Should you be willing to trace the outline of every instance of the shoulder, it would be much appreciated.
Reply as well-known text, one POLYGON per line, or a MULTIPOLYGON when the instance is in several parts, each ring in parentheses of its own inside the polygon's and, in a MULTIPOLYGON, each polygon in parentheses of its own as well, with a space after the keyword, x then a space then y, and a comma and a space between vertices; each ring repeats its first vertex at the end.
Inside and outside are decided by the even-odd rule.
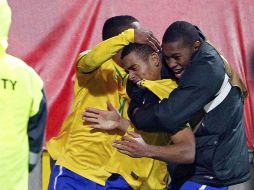
POLYGON ((201 89, 205 89, 211 93, 212 94, 217 92, 221 86, 223 82, 225 76, 225 72, 224 63, 218 52, 212 47, 207 44, 205 44, 201 46, 201 47, 195 55, 193 56, 192 61, 185 70, 185 71, 182 77, 179 82, 179 85, 183 87, 193 87, 197 89, 197 90, 201 89))
POLYGON ((201 79, 205 81, 217 80, 222 81, 224 78, 225 73, 225 69, 223 60, 217 50, 209 44, 205 42, 204 41, 202 45, 200 48, 193 56, 190 64, 186 69, 186 74, 190 75, 193 78, 197 78, 201 79))
POLYGON ((31 80, 35 81, 42 84, 43 83, 41 78, 33 68, 27 64, 22 60, 18 58, 11 55, 7 55, 6 60, 9 66, 10 71, 18 75, 20 74, 20 77, 24 77, 26 76, 31 78, 31 80))

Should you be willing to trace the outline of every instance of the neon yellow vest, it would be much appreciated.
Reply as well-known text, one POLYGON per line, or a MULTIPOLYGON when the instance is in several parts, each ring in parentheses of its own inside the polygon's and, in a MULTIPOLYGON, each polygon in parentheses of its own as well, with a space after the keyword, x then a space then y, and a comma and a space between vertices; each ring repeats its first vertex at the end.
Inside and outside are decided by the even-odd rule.
POLYGON ((43 85, 42 81, 34 71, 22 61, 10 55, 6 54, 8 33, 11 21, 11 12, 6 0, 0 0, 0 76, 0 111, 1 109, 0 119, 0 190, 28 190, 28 158, 29 152, 27 131, 29 118, 36 114, 38 112, 40 103, 42 98, 41 90, 43 85))
POLYGON ((1 186, 1 190, 28 190, 28 162, 29 149, 27 132, 28 130, 28 119, 38 112, 42 96, 41 90, 43 85, 42 81, 34 71, 23 62, 16 58, 6 54, 5 56, 0 57, 0 108, 1 112, 0 117, 0 153, 0 184, 5 184, 1 186))

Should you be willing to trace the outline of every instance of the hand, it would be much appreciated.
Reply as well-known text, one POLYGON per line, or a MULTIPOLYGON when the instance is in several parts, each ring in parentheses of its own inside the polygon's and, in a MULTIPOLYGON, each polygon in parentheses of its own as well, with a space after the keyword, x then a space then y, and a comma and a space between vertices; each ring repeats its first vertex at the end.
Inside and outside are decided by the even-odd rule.
POLYGON ((82 114, 84 122, 85 121, 93 123, 90 126, 91 128, 107 130, 111 130, 114 129, 119 128, 122 123, 121 120, 122 119, 120 115, 110 102, 107 102, 107 111, 94 108, 87 108, 85 112, 82 114))
POLYGON ((162 50, 161 49, 160 42, 156 39, 151 31, 143 29, 135 29, 134 32, 134 42, 136 43, 143 44, 147 44, 154 49, 154 51, 158 52, 162 50))
POLYGON ((113 144, 111 145, 114 147, 120 152, 124 154, 128 155, 135 158, 145 157, 149 157, 149 145, 145 143, 145 142, 140 134, 133 132, 126 132, 131 136, 125 136, 121 139, 123 140, 115 140, 113 144))

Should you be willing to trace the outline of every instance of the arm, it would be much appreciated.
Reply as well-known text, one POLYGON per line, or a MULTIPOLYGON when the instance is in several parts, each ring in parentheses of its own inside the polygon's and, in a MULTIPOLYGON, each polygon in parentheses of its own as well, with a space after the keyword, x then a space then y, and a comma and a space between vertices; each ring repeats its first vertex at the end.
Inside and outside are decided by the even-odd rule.
POLYGON ((46 125, 47 111, 46 98, 44 93, 42 89, 41 94, 42 92, 42 98, 40 102, 39 108, 36 114, 30 117, 29 119, 28 128, 29 148, 29 171, 31 171, 35 166, 39 159, 42 149, 44 139, 45 125, 46 125))
POLYGON ((188 122, 195 113, 203 109, 203 108, 214 96, 220 87, 222 83, 224 76, 224 71, 222 67, 220 70, 215 72, 210 68, 209 64, 205 62, 204 64, 200 63, 192 66, 187 69, 186 70, 180 82, 179 87, 174 90, 173 91, 168 99, 164 99, 159 103, 155 103, 144 105, 138 108, 136 112, 130 118, 132 122, 136 127, 137 129, 146 131, 150 132, 161 131, 165 131, 165 130, 169 133, 174 134, 184 128, 184 124, 188 122))
POLYGON ((165 146, 160 146, 150 145, 146 144, 140 135, 136 133, 132 132, 127 133, 131 136, 126 136, 121 140, 114 140, 113 146, 119 150, 122 153, 126 154, 132 157, 148 157, 164 161, 168 161, 178 163, 193 163, 195 156, 195 141, 194 136, 190 128, 186 128, 175 134, 176 135, 171 136, 172 144, 165 146))
POLYGON ((92 51, 82 53, 79 55, 77 63, 77 67, 78 71, 85 73, 91 72, 97 68, 102 64, 113 57, 115 54, 125 46, 129 44, 134 42, 134 29, 129 29, 116 36, 111 38, 100 43, 91 50, 92 51))
POLYGON ((159 41, 154 37, 152 32, 147 30, 141 29, 129 29, 116 36, 102 42, 96 46, 90 51, 84 52, 80 54, 77 63, 77 70, 82 73, 87 73, 92 71, 99 67, 99 66, 105 62, 110 59, 119 52, 122 48, 130 43, 134 43, 134 42, 142 44, 147 44, 157 51, 161 50, 160 49, 159 41))
POLYGON ((148 152, 148 157, 161 160, 164 161, 170 161, 176 163, 190 163, 194 162, 195 156, 195 139, 193 134, 191 130, 191 128, 186 128, 173 135, 171 138, 173 144, 171 145, 163 146, 159 146, 157 147, 153 145, 149 145, 148 152))
POLYGON ((30 111, 30 115, 28 123, 28 129, 29 151, 29 171, 30 171, 34 168, 38 161, 41 155, 42 148, 44 141, 45 125, 46 127, 47 112, 46 97, 43 88, 43 82, 41 78, 39 77, 35 71, 31 69, 30 71, 31 77, 32 102, 30 111))

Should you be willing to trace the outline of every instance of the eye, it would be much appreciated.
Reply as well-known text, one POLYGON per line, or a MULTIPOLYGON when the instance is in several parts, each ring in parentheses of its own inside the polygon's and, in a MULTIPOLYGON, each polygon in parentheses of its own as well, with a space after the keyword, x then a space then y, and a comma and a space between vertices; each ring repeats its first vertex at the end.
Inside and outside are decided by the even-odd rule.
POLYGON ((136 65, 134 68, 133 66, 133 71, 136 71, 138 69, 136 65))
POLYGON ((166 55, 163 56, 165 61, 167 61, 171 58, 168 56, 164 56, 166 55))
POLYGON ((178 56, 173 56, 173 59, 178 60, 180 60, 181 56, 177 55, 178 56))

